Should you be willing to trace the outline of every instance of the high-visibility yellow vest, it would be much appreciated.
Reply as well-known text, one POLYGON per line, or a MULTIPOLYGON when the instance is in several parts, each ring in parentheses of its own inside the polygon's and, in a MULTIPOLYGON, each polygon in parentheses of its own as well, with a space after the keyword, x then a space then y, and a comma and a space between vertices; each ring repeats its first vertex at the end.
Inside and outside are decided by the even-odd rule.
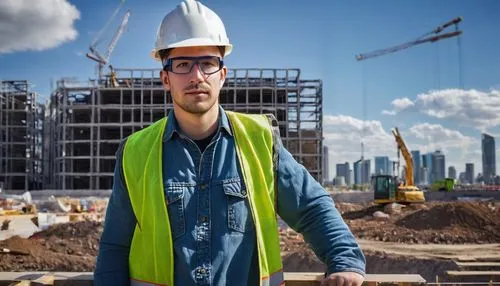
MULTIPOLYGON (((162 173, 162 163, 163 139, 167 118, 165 117, 146 128, 131 135, 126 141, 123 153, 122 167, 126 185, 132 206, 137 222, 132 240, 129 258, 129 273, 132 285, 174 285, 174 265, 172 237, 164 193, 162 173)), ((255 226, 258 251, 259 266, 261 285, 281 285, 284 281, 281 260, 277 220, 275 210, 275 182, 273 166, 273 136, 269 120, 265 115, 251 115, 226 111, 232 128, 244 181, 247 188, 248 198, 255 226)))

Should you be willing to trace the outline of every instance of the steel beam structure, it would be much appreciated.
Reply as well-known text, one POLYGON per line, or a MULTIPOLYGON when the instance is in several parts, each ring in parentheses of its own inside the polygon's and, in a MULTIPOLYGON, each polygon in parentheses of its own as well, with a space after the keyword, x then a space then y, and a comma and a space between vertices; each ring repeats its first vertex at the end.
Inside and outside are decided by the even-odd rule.
MULTIPOLYGON (((111 84, 114 79, 107 77, 88 83, 77 83, 65 80, 60 80, 51 98, 50 112, 53 123, 51 127, 52 149, 53 153, 51 167, 55 176, 54 189, 82 189, 103 190, 112 188, 112 181, 115 164, 115 154, 121 141, 129 135, 149 125, 167 115, 172 108, 172 100, 169 93, 165 91, 159 78, 159 70, 151 69, 114 69, 116 80, 119 84, 117 88, 111 84)), ((301 80, 299 69, 232 69, 228 71, 227 79, 220 93, 220 103, 225 109, 248 113, 273 113, 278 120, 283 143, 296 159, 305 166, 312 175, 321 182, 322 178, 322 136, 322 82, 318 80, 301 80)))

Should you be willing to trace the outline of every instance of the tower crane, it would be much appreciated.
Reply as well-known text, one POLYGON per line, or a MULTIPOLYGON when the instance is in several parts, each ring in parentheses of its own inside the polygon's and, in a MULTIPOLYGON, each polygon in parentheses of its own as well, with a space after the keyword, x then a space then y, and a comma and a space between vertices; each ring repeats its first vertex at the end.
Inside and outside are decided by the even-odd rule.
MULTIPOLYGON (((130 15, 130 10, 127 11, 122 18, 120 25, 116 31, 113 37, 109 43, 104 55, 96 49, 102 37, 104 32, 108 27, 112 21, 116 16, 126 0, 121 0, 119 6, 115 10, 112 15, 108 21, 99 32, 94 39, 89 47, 90 52, 85 55, 96 62, 97 62, 98 67, 98 78, 101 79, 103 66, 108 65, 110 57, 117 43, 124 31, 128 23, 130 15)), ((111 64, 110 66, 111 72, 111 82, 114 87, 118 86, 115 74, 111 64)))
MULTIPOLYGON (((455 37, 460 36, 463 32, 459 29, 458 24, 464 19, 461 17, 457 17, 439 26, 417 38, 409 42, 388 48, 381 49, 366 53, 356 55, 355 57, 357 61, 361 61, 369 59, 400 51, 418 45, 426 43, 434 43, 438 41, 455 37), (441 34, 443 31, 454 24, 455 29, 454 31, 441 34)), ((365 129, 363 126, 363 137, 361 141, 361 161, 364 157, 364 135, 365 129)), ((364 90, 363 93, 363 117, 366 117, 366 95, 364 90)), ((366 118, 363 118, 363 124, 365 124, 366 118)))
MULTIPOLYGON (((425 201, 423 193, 414 185, 412 172, 413 166, 412 159, 400 134, 397 128, 392 132, 395 138, 398 146, 398 167, 399 165, 399 155, 402 150, 407 166, 406 179, 404 184, 398 186, 397 177, 388 175, 378 175, 372 178, 372 185, 374 189, 375 201, 379 203, 398 202, 408 203, 415 202, 421 202, 425 201)), ((442 40, 460 36, 463 32, 459 30, 458 25, 463 19, 462 17, 457 17, 441 25, 413 40, 405 43, 388 48, 381 49, 366 53, 355 55, 356 61, 361 61, 377 57, 396 52, 426 43, 434 43, 442 40), (454 31, 442 33, 445 29, 453 25, 455 27, 454 31)), ((361 161, 364 157, 364 136, 365 128, 363 127, 363 137, 361 141, 361 161)), ((363 90, 363 117, 366 117, 366 95, 363 90)), ((363 124, 365 124, 366 118, 363 118, 363 124)))
POLYGON ((431 31, 427 33, 412 41, 392 47, 378 50, 363 54, 359 54, 355 56, 358 61, 366 60, 367 59, 376 57, 395 52, 415 46, 420 44, 427 43, 433 43, 441 40, 459 36, 464 32, 458 30, 458 24, 462 21, 462 17, 457 17, 437 27, 431 31), (455 25, 455 31, 442 34, 440 34, 443 30, 447 28, 452 25, 455 25))

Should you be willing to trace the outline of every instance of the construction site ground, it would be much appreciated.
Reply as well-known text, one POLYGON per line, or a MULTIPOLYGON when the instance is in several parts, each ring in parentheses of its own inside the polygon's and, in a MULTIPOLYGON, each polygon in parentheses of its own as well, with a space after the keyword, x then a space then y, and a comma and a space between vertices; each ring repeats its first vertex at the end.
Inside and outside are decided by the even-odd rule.
MULTIPOLYGON (((471 278, 459 278, 447 277, 446 271, 460 269, 454 261, 500 261, 500 202, 428 202, 423 204, 403 206, 397 205, 378 206, 372 203, 357 204, 341 203, 337 202, 336 206, 360 243, 367 260, 367 274, 419 274, 429 282, 433 282, 438 275, 440 281, 465 281, 471 278)), ((41 231, 36 228, 19 236, 12 236, 0 242, 0 249, 5 248, 15 252, 0 254, 0 271, 93 271, 103 226, 102 213, 95 215, 77 215, 70 219, 78 221, 55 224, 41 231)), ((325 270, 324 266, 305 243, 301 236, 281 222, 281 245, 285 271, 294 272, 321 272, 325 270)), ((25 218, 18 220, 19 225, 31 219, 25 218)), ((0 217, 0 224, 8 217, 0 217)), ((9 230, 2 230, 4 237, 9 230)), ((480 277, 472 281, 481 281, 480 277)))

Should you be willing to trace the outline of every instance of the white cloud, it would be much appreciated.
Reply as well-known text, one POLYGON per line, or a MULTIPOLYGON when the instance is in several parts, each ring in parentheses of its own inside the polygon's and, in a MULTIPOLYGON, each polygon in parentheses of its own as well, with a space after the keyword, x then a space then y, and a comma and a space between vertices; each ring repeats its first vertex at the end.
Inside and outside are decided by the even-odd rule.
POLYGON ((365 158, 373 160, 373 156, 385 156, 396 157, 396 146, 392 134, 385 131, 380 121, 366 121, 364 126, 365 134, 363 137, 363 121, 353 117, 344 115, 332 116, 326 115, 324 118, 324 132, 325 144, 329 147, 330 179, 335 175, 335 165, 338 163, 349 162, 352 169, 352 163, 360 159, 361 155, 361 141, 364 136, 364 154, 365 158))
POLYGON ((439 150, 443 151, 446 157, 446 166, 455 166, 457 170, 461 170, 465 168, 465 162, 473 162, 476 166, 481 159, 480 142, 480 137, 476 138, 464 135, 460 131, 448 129, 438 124, 421 123, 410 127, 406 133, 406 140, 411 143, 411 150, 420 150, 422 154, 432 152, 439 150))
POLYGON ((393 116, 397 114, 396 111, 392 110, 391 111, 385 110, 384 109, 381 113, 384 115, 389 115, 393 116))
POLYGON ((448 129, 438 124, 421 123, 413 126, 409 128, 409 133, 419 139, 423 139, 428 143, 441 144, 444 146, 450 145, 456 147, 457 142, 459 146, 466 146, 471 144, 475 139, 471 137, 463 135, 459 131, 453 130, 448 129))
POLYGON ((35 50, 39 51, 55 47, 65 42, 73 40, 77 37, 78 33, 73 26, 75 20, 80 19, 80 13, 76 7, 65 0, 46 0, 42 1, 24 0, 12 0, 10 1, 0 1, 0 53, 7 53, 17 51, 35 50))
POLYGON ((411 100, 407 98, 396 99, 392 102, 393 110, 389 111, 384 111, 383 114, 392 115, 415 110, 431 117, 442 119, 448 119, 459 123, 463 125, 472 126, 481 130, 500 125, 500 90, 492 90, 488 92, 483 92, 475 90, 447 89, 445 90, 431 91, 427 93, 419 94, 415 100, 411 100))
MULTIPOLYGON (((478 169, 481 158, 480 147, 480 139, 464 135, 456 130, 452 130, 436 124, 420 123, 404 129, 399 128, 402 136, 406 143, 409 150, 419 150, 423 154, 440 150, 446 155, 446 167, 454 165, 458 173, 464 170, 466 162, 473 162, 478 169)), ((329 148, 330 180, 335 176, 335 164, 349 162, 351 169, 354 162, 361 158, 361 142, 363 126, 363 121, 349 116, 341 115, 335 116, 325 115, 324 120, 324 133, 325 143, 329 148)), ((365 146, 365 158, 371 160, 372 170, 374 169, 374 156, 387 156, 392 160, 397 159, 397 148, 394 137, 389 130, 385 130, 380 121, 366 121, 364 138, 365 146)), ((401 167, 405 164, 401 156, 401 167)))
POLYGON ((402 99, 397 99, 393 100, 391 104, 392 104, 396 111, 399 111, 407 109, 415 105, 414 104, 409 98, 400 98, 402 99))

